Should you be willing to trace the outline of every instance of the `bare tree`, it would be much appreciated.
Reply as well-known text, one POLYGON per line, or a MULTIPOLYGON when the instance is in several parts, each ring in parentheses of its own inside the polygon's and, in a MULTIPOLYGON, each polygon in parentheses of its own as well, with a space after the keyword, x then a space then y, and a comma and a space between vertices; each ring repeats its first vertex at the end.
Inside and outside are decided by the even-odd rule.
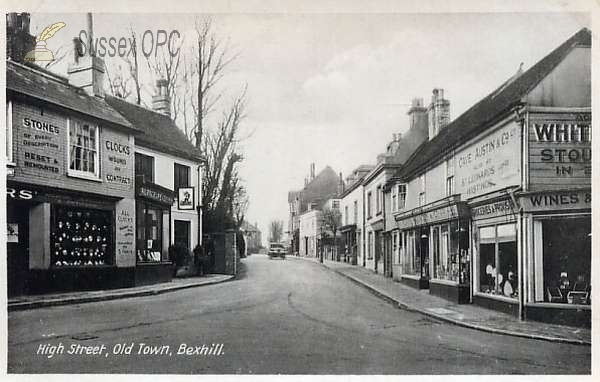
POLYGON ((196 102, 194 106, 196 116, 195 139, 197 147, 201 148, 203 143, 205 132, 204 119, 213 109, 216 103, 221 97, 221 93, 213 94, 215 86, 223 76, 225 68, 238 56, 229 54, 228 44, 223 44, 223 40, 219 39, 214 32, 211 18, 206 18, 201 21, 197 20, 195 27, 197 38, 196 63, 196 102))
MULTIPOLYGON (((322 209, 320 221, 322 229, 322 236, 325 236, 331 233, 333 241, 333 247, 336 247, 337 241, 337 232, 341 224, 341 213, 338 208, 332 208, 326 207, 322 209)), ((326 237, 322 237, 323 243, 326 239, 326 237)))
POLYGON ((269 229, 269 241, 272 242, 281 242, 283 234, 283 224, 284 224, 282 220, 274 220, 270 222, 269 229))

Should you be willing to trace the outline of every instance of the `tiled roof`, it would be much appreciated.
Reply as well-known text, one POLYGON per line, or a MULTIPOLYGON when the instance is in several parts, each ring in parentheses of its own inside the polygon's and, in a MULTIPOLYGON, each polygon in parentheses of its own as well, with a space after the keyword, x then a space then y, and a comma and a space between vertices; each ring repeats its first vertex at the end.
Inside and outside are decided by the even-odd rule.
POLYGON ((109 96, 105 96, 106 102, 116 110, 132 124, 145 133, 136 138, 136 145, 138 145, 194 161, 198 161, 202 159, 200 152, 185 136, 170 117, 119 98, 109 96))
POLYGON ((453 148, 489 128, 495 119, 521 102, 522 97, 528 93, 558 65, 575 45, 591 46, 591 32, 587 28, 583 28, 544 58, 511 82, 506 82, 493 92, 473 106, 440 131, 437 136, 421 145, 406 162, 404 167, 397 172, 395 176, 405 180, 408 180, 422 172, 427 166, 453 148))
POLYGON ((107 104, 102 98, 89 95, 80 89, 69 84, 65 78, 53 75, 41 69, 7 60, 6 63, 6 86, 8 90, 52 104, 84 114, 117 125, 122 128, 126 128, 129 130, 137 130, 122 116, 107 104))

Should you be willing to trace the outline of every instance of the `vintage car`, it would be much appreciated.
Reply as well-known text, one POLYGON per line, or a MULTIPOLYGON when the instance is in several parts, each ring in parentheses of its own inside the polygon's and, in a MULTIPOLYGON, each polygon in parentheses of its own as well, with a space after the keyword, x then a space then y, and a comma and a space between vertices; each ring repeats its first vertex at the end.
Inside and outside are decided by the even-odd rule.
POLYGON ((286 253, 286 249, 283 243, 275 243, 273 242, 269 244, 268 256, 271 259, 275 257, 279 257, 283 259, 285 259, 286 253))

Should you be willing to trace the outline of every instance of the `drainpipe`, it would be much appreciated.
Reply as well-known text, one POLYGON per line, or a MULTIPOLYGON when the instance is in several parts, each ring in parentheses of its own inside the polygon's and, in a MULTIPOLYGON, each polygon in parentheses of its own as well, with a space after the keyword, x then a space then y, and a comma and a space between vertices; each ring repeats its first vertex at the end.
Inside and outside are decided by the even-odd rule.
POLYGON ((197 211, 197 245, 202 245, 202 190, 201 185, 202 187, 202 166, 198 164, 197 173, 197 184, 198 192, 197 190, 198 198, 196 207, 197 211))
POLYGON ((519 282, 518 286, 519 300, 519 319, 524 321, 525 317, 525 312, 524 305, 525 301, 524 294, 524 266, 523 262, 525 245, 524 247, 523 226, 523 209, 521 206, 519 209, 519 240, 520 252, 519 250, 518 276, 519 282))

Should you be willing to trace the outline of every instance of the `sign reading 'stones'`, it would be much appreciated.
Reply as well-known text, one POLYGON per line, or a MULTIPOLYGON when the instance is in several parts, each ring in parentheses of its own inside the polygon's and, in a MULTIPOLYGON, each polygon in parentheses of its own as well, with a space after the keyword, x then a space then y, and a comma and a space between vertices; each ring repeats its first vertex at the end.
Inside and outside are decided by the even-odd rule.
POLYGON ((456 154, 455 158, 456 168, 456 193, 462 194, 465 198, 469 198, 501 189, 510 186, 520 184, 521 175, 519 126, 515 123, 510 123, 493 133, 483 138, 456 154))

